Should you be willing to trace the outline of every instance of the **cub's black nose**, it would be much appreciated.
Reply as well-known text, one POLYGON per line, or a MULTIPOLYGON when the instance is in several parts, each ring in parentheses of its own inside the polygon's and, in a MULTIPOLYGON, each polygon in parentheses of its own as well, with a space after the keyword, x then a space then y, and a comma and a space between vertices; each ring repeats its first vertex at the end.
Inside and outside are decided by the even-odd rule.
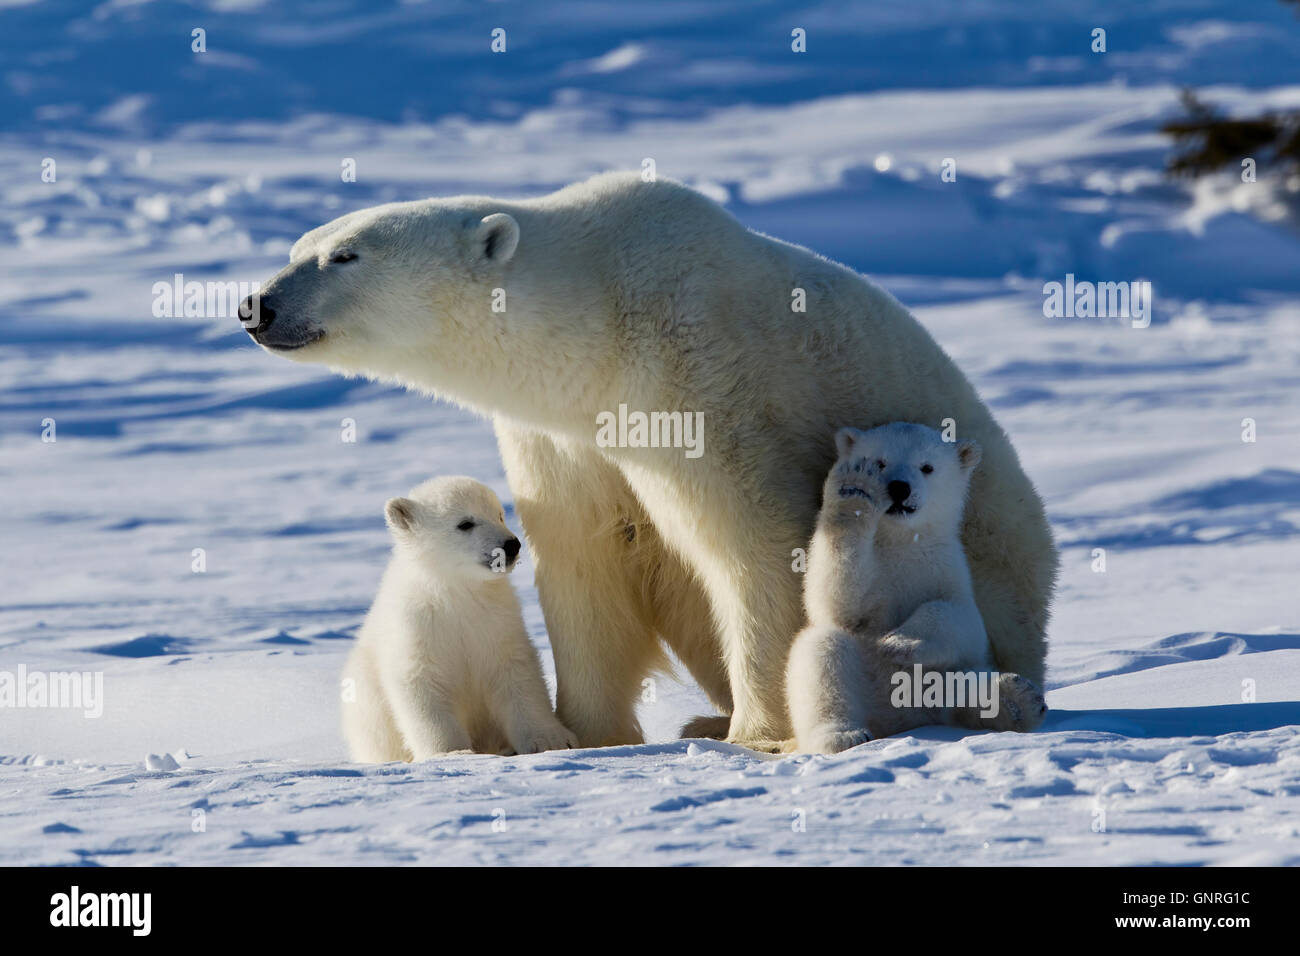
POLYGON ((251 335, 269 328, 276 318, 276 312, 272 307, 270 297, 255 293, 245 298, 239 308, 239 318, 246 330, 251 335))
POLYGON ((503 546, 505 552, 510 560, 514 560, 518 554, 521 548, 521 542, 516 538, 512 537, 505 542, 503 546))
POLYGON ((894 503, 900 504, 906 501, 909 496, 911 491, 909 483, 898 480, 888 482, 887 488, 887 492, 894 503))

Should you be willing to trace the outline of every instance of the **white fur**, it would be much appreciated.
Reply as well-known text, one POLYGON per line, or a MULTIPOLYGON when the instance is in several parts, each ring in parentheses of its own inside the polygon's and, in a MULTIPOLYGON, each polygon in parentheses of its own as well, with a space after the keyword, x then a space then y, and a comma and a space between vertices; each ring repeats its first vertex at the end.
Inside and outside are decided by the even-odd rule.
POLYGON ((969 477, 980 459, 980 446, 971 440, 946 444, 935 430, 919 425, 896 423, 864 432, 846 427, 835 436, 839 456, 824 485, 822 507, 809 549, 804 594, 807 625, 794 639, 787 671, 787 695, 797 746, 800 751, 834 753, 870 739, 933 723, 1000 730, 1028 730, 1039 723, 1046 708, 1036 687, 1016 674, 999 675, 997 713, 981 718, 978 708, 898 708, 891 703, 891 678, 919 663, 925 671, 991 673, 992 653, 975 599, 959 533, 969 477))
POLYGON ((344 671, 343 731, 353 759, 360 762, 418 761, 449 752, 526 753, 577 746, 577 739, 553 715, 538 658, 528 638, 517 598, 506 576, 514 561, 503 549, 514 537, 506 526, 500 502, 489 488, 466 477, 433 479, 387 504, 386 515, 394 541, 393 555, 344 671), (467 520, 475 524, 469 531, 456 527, 467 520))
POLYGON ((731 739, 748 742, 789 737, 784 678, 790 642, 801 625, 801 576, 791 569, 791 554, 811 536, 837 427, 907 420, 937 424, 949 416, 984 447, 985 465, 974 479, 963 535, 974 576, 974 591, 1000 666, 1040 679, 1057 557, 1040 501, 1007 439, 960 371, 898 302, 856 273, 801 248, 749 231, 714 202, 672 181, 643 182, 633 174, 607 174, 538 199, 511 201, 475 196, 392 204, 352 213, 305 234, 293 247, 290 265, 262 287, 278 318, 257 338, 282 355, 425 390, 492 416, 509 480, 536 564, 539 594, 556 659, 559 715, 586 746, 641 740, 634 709, 644 675, 664 660, 659 638, 674 650, 728 721, 731 739), (704 413, 704 456, 688 459, 679 448, 598 448, 596 417, 624 403, 632 409, 704 413), (806 313, 790 309, 795 288, 806 293, 806 313))

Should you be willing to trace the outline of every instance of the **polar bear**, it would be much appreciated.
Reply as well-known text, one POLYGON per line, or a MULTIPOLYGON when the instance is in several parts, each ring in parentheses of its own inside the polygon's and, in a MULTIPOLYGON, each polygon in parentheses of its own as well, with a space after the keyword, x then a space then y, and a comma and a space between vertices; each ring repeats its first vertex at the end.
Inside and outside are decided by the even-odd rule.
POLYGON ((865 432, 845 427, 836 434, 837 459, 824 486, 822 507, 808 553, 803 597, 809 625, 794 638, 787 670, 787 691, 797 750, 831 754, 873 739, 932 723, 996 730, 1031 730, 1040 723, 1047 707, 1036 685, 1017 674, 992 672, 992 652, 975 599, 959 533, 969 477, 980 461, 980 445, 971 439, 948 444, 936 430, 918 424, 894 423, 865 432), (924 696, 910 694, 914 674, 919 687, 922 674, 935 676, 932 706, 922 706, 924 696), (946 700, 940 690, 950 677, 952 698, 946 700))
POLYGON ((802 248, 750 231, 715 202, 675 182, 615 172, 527 201, 474 196, 396 203, 355 211, 304 234, 291 248, 289 264, 243 304, 244 327, 258 344, 277 355, 420 390, 490 416, 536 569, 539 597, 556 660, 558 717, 588 746, 641 741, 636 705, 643 678, 673 650, 723 716, 713 724, 742 744, 789 738, 784 682, 790 642, 803 624, 801 582, 790 561, 812 533, 838 427, 950 419, 984 448, 984 465, 973 479, 963 533, 977 601, 1000 667, 1041 681, 1057 556, 1041 502, 1007 438, 961 372, 917 321, 891 296, 853 271, 802 248), (611 414, 628 412, 703 422, 702 455, 675 445, 676 434, 659 434, 656 441, 599 441, 611 414))
POLYGON ((554 716, 536 652, 526 633, 518 600, 506 576, 518 557, 520 542, 505 525, 503 508, 492 490, 468 477, 435 478, 386 503, 385 514, 394 542, 393 555, 344 670, 343 732, 353 759, 359 762, 419 761, 447 752, 526 753, 577 746, 577 739, 554 716))

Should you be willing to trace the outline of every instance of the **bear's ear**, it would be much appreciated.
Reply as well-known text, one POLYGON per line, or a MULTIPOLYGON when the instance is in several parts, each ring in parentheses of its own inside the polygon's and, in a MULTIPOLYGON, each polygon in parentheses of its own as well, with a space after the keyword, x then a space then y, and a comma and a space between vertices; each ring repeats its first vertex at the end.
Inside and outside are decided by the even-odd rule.
POLYGON ((966 471, 972 470, 980 461, 982 457, 982 449, 978 442, 972 439, 967 439, 958 442, 956 446, 957 458, 962 469, 966 471))
POLYGON ((857 429, 850 427, 843 427, 836 432, 835 441, 837 452, 840 458, 847 458, 852 453, 861 434, 857 429))
POLYGON ((395 497, 387 501, 385 508, 385 518, 389 528, 395 532, 402 533, 409 532, 413 527, 415 520, 414 504, 410 499, 402 497, 395 497))
POLYGON ((518 224, 513 217, 505 213, 496 213, 484 217, 476 226, 474 236, 474 252, 477 257, 489 262, 503 264, 509 261, 515 252, 519 239, 520 232, 518 224))

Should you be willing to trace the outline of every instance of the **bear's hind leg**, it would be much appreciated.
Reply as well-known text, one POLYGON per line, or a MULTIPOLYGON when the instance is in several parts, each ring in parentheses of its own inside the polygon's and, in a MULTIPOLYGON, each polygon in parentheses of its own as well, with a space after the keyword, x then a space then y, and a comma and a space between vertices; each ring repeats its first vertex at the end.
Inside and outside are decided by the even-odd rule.
POLYGON ((396 725, 366 647, 357 644, 350 654, 342 676, 342 731, 352 760, 361 763, 380 763, 408 760, 409 756, 396 725))

